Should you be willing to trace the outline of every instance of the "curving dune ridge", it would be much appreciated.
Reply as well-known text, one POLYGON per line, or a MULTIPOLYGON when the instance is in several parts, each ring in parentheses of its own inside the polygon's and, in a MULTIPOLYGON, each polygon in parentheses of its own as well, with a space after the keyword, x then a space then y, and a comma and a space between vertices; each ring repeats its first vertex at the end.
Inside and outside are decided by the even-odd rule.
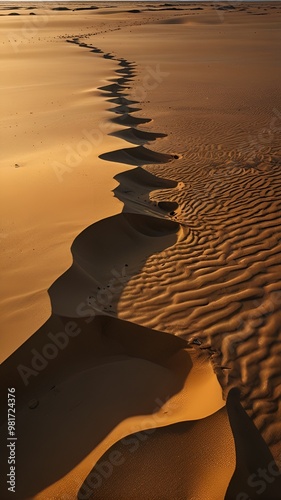
MULTIPOLYGON (((106 108, 106 135, 116 142, 111 150, 96 149, 95 158, 104 169, 120 166, 113 195, 124 204, 122 213, 101 218, 76 235, 71 247, 72 264, 48 289, 52 311, 48 320, 1 365, 4 402, 7 386, 15 386, 17 397, 17 431, 21 442, 17 449, 17 489, 14 499, 118 499, 185 500, 278 499, 280 488, 280 293, 280 150, 276 85, 259 74, 253 58, 255 43, 247 44, 241 60, 250 84, 260 76, 250 95, 239 78, 232 85, 232 78, 243 73, 236 59, 240 53, 233 35, 249 36, 243 27, 246 14, 240 8, 224 9, 228 18, 223 38, 234 57, 233 68, 221 50, 222 43, 216 30, 222 19, 212 5, 201 7, 158 7, 128 11, 137 18, 120 20, 120 9, 98 9, 100 31, 91 34, 80 8, 66 13, 59 7, 58 14, 73 34, 73 24, 80 35, 59 35, 58 47, 66 41, 71 55, 81 50, 81 58, 92 52, 92 59, 101 58, 111 65, 111 76, 95 89, 106 108), (268 98, 274 114, 267 126, 271 141, 243 143, 243 129, 252 121, 259 132, 268 115, 264 101, 259 102, 261 89, 271 91, 268 98), (189 79, 180 78, 183 62, 180 43, 189 48, 189 79), (102 21, 111 14, 110 30, 102 21), (147 76, 157 79, 146 89, 147 76), (151 52, 151 28, 155 44, 151 52), (207 70, 215 60, 215 71, 207 70), (243 122, 237 116, 242 108, 243 122)), ((275 52, 266 58, 275 35, 254 21, 263 42, 263 65, 268 69, 274 66, 275 52)), ((3 418, 1 445, 5 445, 7 426, 3 418)), ((4 487, 1 481, 1 498, 11 498, 4 487)))
MULTIPOLYGON (((129 434, 133 428, 150 429, 156 425, 162 427, 181 420, 198 420, 212 414, 224 406, 220 387, 206 356, 193 353, 184 340, 109 317, 115 315, 119 296, 130 277, 138 272, 140 264, 152 252, 158 252, 176 242, 176 234, 180 232, 179 224, 171 220, 169 212, 178 206, 170 202, 156 204, 149 201, 149 191, 157 186, 172 190, 178 184, 155 176, 137 168, 119 175, 120 184, 114 192, 122 196, 129 181, 146 189, 146 199, 132 205, 129 198, 122 214, 101 221, 85 229, 75 240, 72 246, 73 265, 48 289, 52 307, 52 314, 48 321, 1 366, 3 381, 16 387, 18 411, 17 422, 22 441, 17 454, 19 487, 14 498, 45 498, 47 494, 61 499, 65 488, 72 490, 68 498, 75 498, 92 461, 96 461, 110 445, 129 434), (93 417, 98 430, 89 440, 93 417), (97 393, 89 407, 88 394, 93 391, 97 393), (109 298, 106 304, 98 295, 105 292, 109 298), (82 478, 78 489, 75 479, 77 475, 82 478), (46 452, 37 454, 38 447, 46 452), (108 262, 114 267, 107 270, 108 262), (121 275, 115 269, 122 269, 121 275)), ((129 149, 130 163, 148 161, 176 161, 173 155, 164 155, 139 146, 129 149)), ((227 443, 229 457, 226 468, 230 477, 232 470, 232 446, 230 433, 226 431, 225 444, 227 443)), ((99 89, 112 96, 119 95, 121 87, 119 83, 99 89)), ((217 489, 224 491, 229 480, 217 482, 217 489)), ((111 159, 118 161, 119 153, 113 152, 111 159)), ((5 424, 1 433, 1 443, 5 438, 5 424)), ((122 58, 119 63, 124 67, 126 61, 122 58)), ((74 44, 86 46, 73 39, 74 44)))

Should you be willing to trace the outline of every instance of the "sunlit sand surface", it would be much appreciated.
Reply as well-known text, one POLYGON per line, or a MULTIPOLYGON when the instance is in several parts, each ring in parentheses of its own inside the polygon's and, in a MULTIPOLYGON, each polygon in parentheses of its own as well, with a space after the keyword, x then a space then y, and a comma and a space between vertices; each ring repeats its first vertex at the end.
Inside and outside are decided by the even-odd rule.
MULTIPOLYGON (((72 500, 203 500, 280 499, 280 357, 281 283, 280 208, 281 202, 280 3, 177 3, 89 2, 39 3, 20 2, 0 5, 1 101, 1 304, 1 397, 6 408, 8 387, 16 387, 16 418, 17 452, 15 493, 7 491, 7 455, 1 455, 1 499, 72 500), (261 468, 267 476, 259 476, 261 468)), ((6 451, 7 420, 1 426, 1 444, 6 451)))

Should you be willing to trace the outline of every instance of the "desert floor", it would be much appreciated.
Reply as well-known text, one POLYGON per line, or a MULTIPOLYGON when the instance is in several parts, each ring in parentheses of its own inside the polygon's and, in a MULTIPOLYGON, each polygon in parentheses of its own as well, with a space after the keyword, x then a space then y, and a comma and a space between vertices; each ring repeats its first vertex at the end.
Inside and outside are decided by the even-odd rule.
POLYGON ((7 413, 3 414, 1 433, 1 475, 0 498, 48 500, 248 500, 253 499, 280 500, 281 428, 280 388, 281 258, 281 101, 280 96, 281 6, 279 2, 190 3, 184 2, 101 2, 21 2, 0 4, 1 110, 0 164, 1 190, 1 401, 6 408, 8 388, 15 388, 16 414, 16 493, 8 491, 7 413))

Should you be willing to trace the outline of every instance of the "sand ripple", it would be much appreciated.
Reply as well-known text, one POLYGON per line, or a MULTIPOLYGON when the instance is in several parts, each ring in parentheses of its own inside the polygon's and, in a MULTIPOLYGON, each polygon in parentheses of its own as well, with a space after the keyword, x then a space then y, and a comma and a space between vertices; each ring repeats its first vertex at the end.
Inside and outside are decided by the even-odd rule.
POLYGON ((191 342, 195 339, 200 339, 200 349, 208 349, 216 371, 225 391, 238 383, 245 398, 249 403, 247 407, 270 445, 280 443, 280 427, 275 425, 277 414, 281 417, 279 402, 280 392, 280 372, 277 354, 280 349, 281 259, 280 214, 281 198, 281 181, 280 177, 281 149, 271 151, 248 163, 242 158, 235 158, 235 153, 225 156, 219 150, 215 162, 210 165, 208 153, 205 158, 202 149, 177 161, 170 167, 149 167, 149 172, 159 174, 176 181, 185 181, 179 188, 154 191, 151 198, 159 203, 168 200, 178 203, 179 207, 172 219, 180 223, 182 227, 177 243, 172 247, 149 258, 139 275, 132 278, 124 291, 119 304, 119 313, 121 317, 183 337, 191 342))

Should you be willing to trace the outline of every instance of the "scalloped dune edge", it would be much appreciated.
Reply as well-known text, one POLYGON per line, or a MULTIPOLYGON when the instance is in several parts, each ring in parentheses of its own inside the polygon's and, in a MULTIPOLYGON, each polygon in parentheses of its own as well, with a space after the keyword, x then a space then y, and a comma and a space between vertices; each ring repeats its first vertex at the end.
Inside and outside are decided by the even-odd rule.
MULTIPOLYGON (((123 59, 118 59, 124 75, 115 82, 99 89, 118 106, 112 112, 118 115, 113 121, 128 128, 120 130, 120 136, 129 142, 134 139, 136 146, 100 155, 104 160, 138 165, 136 169, 117 175, 119 184, 114 193, 125 203, 123 213, 99 222, 85 229, 72 244, 73 265, 49 289, 52 306, 52 317, 1 366, 1 376, 19 389, 18 404, 21 409, 17 417, 21 431, 21 447, 18 452, 18 461, 20 490, 14 498, 62 498, 65 491, 71 498, 112 500, 126 498, 137 500, 141 497, 158 500, 166 498, 187 499, 197 494, 197 498, 231 499, 242 491, 248 476, 256 470, 252 452, 246 457, 241 480, 241 450, 249 445, 266 463, 273 458, 232 390, 229 395, 227 408, 231 425, 222 398, 221 389, 205 351, 195 349, 185 339, 115 318, 119 297, 124 288, 137 273, 149 255, 171 248, 191 231, 187 224, 171 219, 180 216, 178 202, 161 198, 158 203, 150 203, 149 198, 135 199, 132 186, 143 185, 149 194, 153 189, 173 190, 178 184, 141 170, 141 164, 174 162, 175 156, 154 152, 143 145, 162 136, 136 128, 151 120, 130 116, 137 110, 121 99, 136 65, 123 59), (34 354, 37 358, 38 375, 24 388, 15 367, 29 365, 34 354), (99 292, 114 287, 116 292, 110 307, 97 305, 95 299, 99 292), (114 277, 124 286, 117 287, 105 263, 113 261, 122 274, 114 277), (51 341, 59 353, 46 360, 42 354, 51 341), (249 427, 248 444, 243 431, 243 424, 249 427), (235 468, 233 433, 235 440, 237 463, 235 468), (76 306, 83 302, 83 315, 76 306)), ((113 60, 112 55, 76 40, 69 41, 113 60)), ((272 487, 270 500, 275 500, 280 485, 278 477, 272 487)))
MULTIPOLYGON (((179 224, 171 219, 170 214, 177 210, 177 204, 169 201, 154 204, 149 201, 149 192, 154 189, 175 189, 177 183, 150 174, 140 167, 145 163, 175 161, 174 155, 157 154, 143 145, 166 134, 147 132, 136 127, 151 120, 130 116, 137 110, 128 108, 128 101, 124 95, 117 69, 117 82, 100 88, 101 94, 117 106, 111 110, 126 128, 120 129, 120 135, 127 131, 136 146, 104 155, 106 160, 138 165, 135 169, 117 175, 119 184, 114 194, 125 202, 123 213, 103 220, 88 227, 76 238, 72 246, 73 265, 48 289, 52 305, 52 315, 44 325, 1 365, 2 378, 17 388, 18 421, 21 432, 21 444, 17 457, 19 486, 14 498, 45 498, 51 493, 54 498, 61 498, 65 488, 75 498, 94 462, 115 442, 131 433, 135 428, 146 429, 165 426, 178 421, 203 419, 224 407, 220 386, 206 356, 194 353, 184 340, 127 322, 113 317, 118 303, 118 297, 124 286, 148 255, 173 245, 181 232, 179 224), (109 306, 97 305, 95 301, 99 290, 115 288, 114 298, 109 306), (146 191, 147 199, 139 201, 127 192, 139 186, 146 191), (113 261, 116 268, 116 283, 108 267, 113 261), (82 312, 76 305, 83 305, 82 312), (77 485, 77 473, 81 480, 77 485), (37 453, 38 447, 45 452, 37 453)), ((123 59, 119 59, 123 74, 131 75, 134 65, 123 59)), ((75 40, 80 45, 108 58, 109 54, 75 40)), ((233 470, 233 463, 229 470, 229 478, 218 486, 225 490, 233 470)), ((122 76, 122 85, 126 84, 126 77, 122 76)), ((229 455, 234 452, 230 444, 229 455)))

